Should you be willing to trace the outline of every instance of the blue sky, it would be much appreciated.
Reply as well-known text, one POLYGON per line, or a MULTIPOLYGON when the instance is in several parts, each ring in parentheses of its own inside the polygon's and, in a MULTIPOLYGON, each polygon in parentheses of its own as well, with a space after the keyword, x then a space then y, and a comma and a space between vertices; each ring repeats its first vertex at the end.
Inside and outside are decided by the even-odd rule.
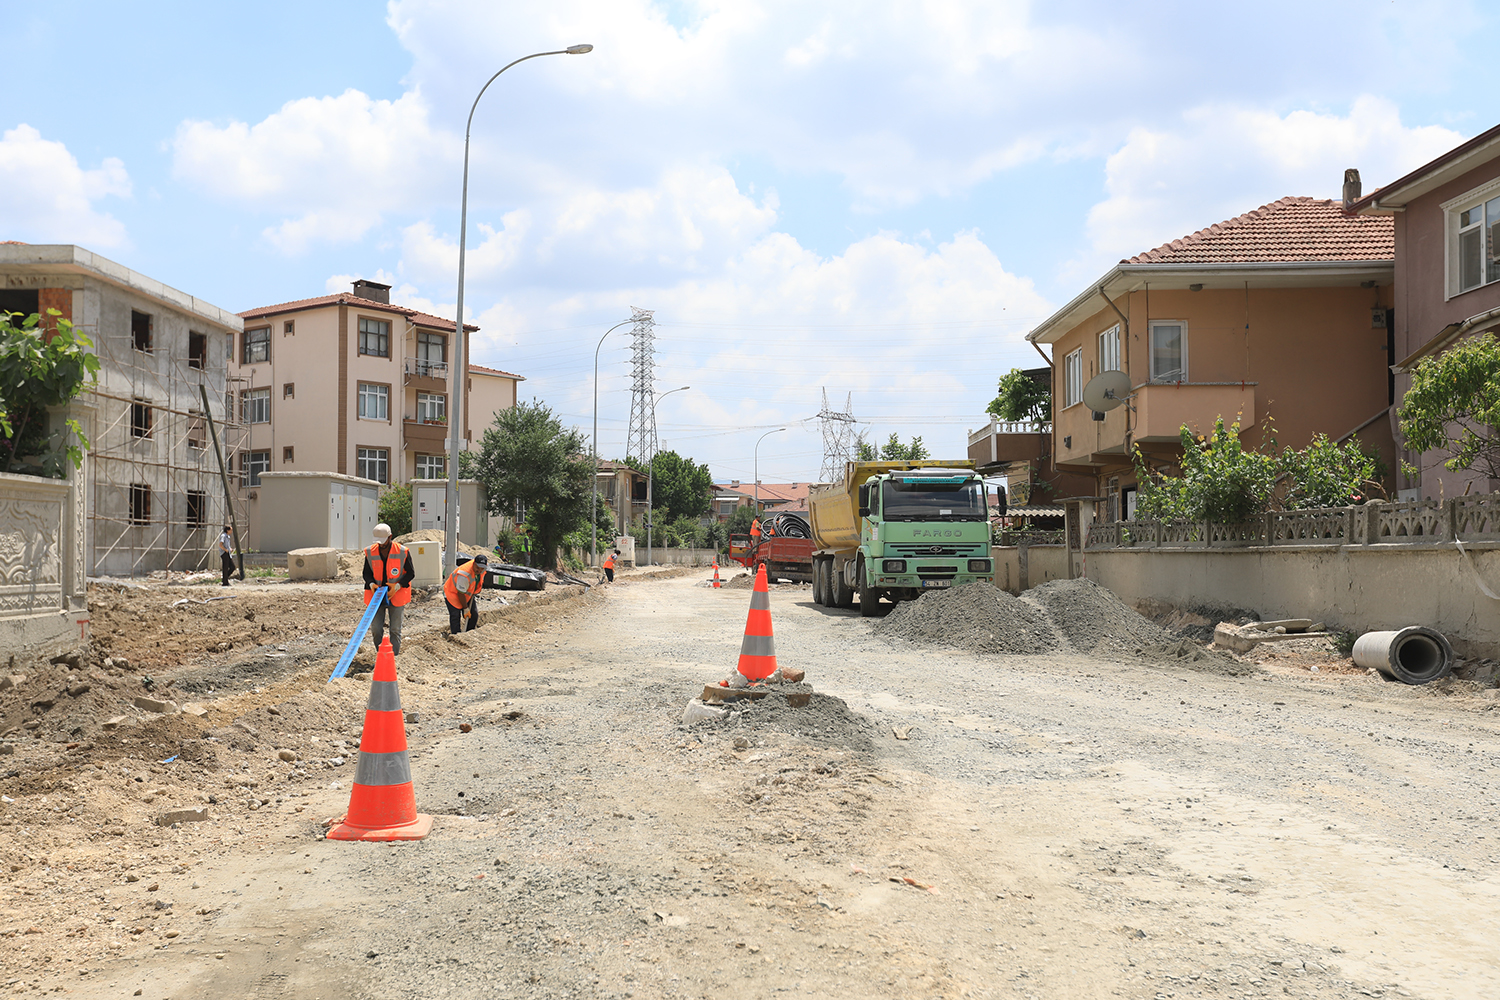
MULTIPOLYGON (((637 306, 657 311, 657 389, 693 386, 662 401, 660 443, 709 464, 717 478, 751 480, 753 443, 766 429, 789 426, 759 448, 763 481, 809 481, 821 467, 820 394, 852 409, 871 439, 920 434, 937 457, 960 457, 1003 371, 1041 363, 1022 336, 1117 260, 1285 195, 1336 196, 1344 167, 1360 167, 1368 191, 1500 120, 1482 41, 1495 31, 1495 6, 1460 2, 1264 2, 1253 5, 981 2, 552 0, 548 5, 474 0, 217 5, 0 2, 13 67, 0 94, 0 239, 79 244, 233 311, 347 288, 354 276, 391 281, 397 301, 453 315, 463 127, 474 94, 492 72, 519 55, 589 41, 593 54, 528 61, 499 78, 474 121, 465 318, 482 325, 473 360, 527 376, 522 388, 586 431, 591 423, 593 350, 601 333, 637 306)), ((600 452, 623 455, 629 409, 628 340, 619 330, 601 351, 600 452)))

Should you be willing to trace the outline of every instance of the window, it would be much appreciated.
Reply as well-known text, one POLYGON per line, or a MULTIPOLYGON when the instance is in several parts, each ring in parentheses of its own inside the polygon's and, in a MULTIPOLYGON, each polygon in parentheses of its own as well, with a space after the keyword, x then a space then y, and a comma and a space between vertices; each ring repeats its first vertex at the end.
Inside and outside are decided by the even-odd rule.
POLYGON ((152 437, 153 421, 153 411, 148 400, 136 396, 133 401, 131 407, 131 436, 137 438, 148 438, 152 437))
POLYGON ((1099 335, 1099 372, 1120 370, 1120 327, 1117 325, 1099 335))
POLYGON ((294 320, 285 320, 283 330, 284 336, 291 336, 295 335, 294 320))
POLYGON ((294 463, 294 446, 283 446, 283 464, 288 465, 294 463))
POLYGON ((152 351, 152 320, 151 315, 132 310, 131 315, 131 330, 134 350, 148 352, 152 351))
POLYGON ((417 395, 417 420, 423 423, 438 423, 445 422, 446 404, 446 396, 439 394, 419 393, 417 395))
POLYGON ((1185 323, 1174 322, 1151 322, 1150 327, 1150 338, 1151 380, 1156 381, 1186 381, 1186 350, 1185 323))
POLYGON ((144 484, 130 484, 130 523, 137 525, 149 524, 151 519, 151 486, 144 484))
POLYGON ((188 335, 188 363, 190 368, 202 370, 205 366, 205 361, 207 353, 207 335, 190 331, 188 335))
POLYGON ((246 390, 242 395, 242 418, 246 424, 269 423, 271 419, 270 412, 270 388, 246 390))
POLYGON ((380 448, 358 448, 357 453, 357 476, 372 480, 382 483, 388 483, 389 450, 380 448))
POLYGON ((446 479, 446 472, 445 457, 441 455, 429 455, 417 454, 416 459, 416 466, 415 479, 446 479))
POLYGON ((389 340, 390 326, 389 322, 363 318, 359 318, 359 354, 380 357, 389 357, 389 340))
POLYGON ((283 399, 293 399, 295 395, 294 383, 285 383, 283 386, 283 399))
POLYGON ((270 471, 271 465, 270 450, 246 452, 242 454, 241 468, 242 474, 242 486, 255 487, 260 486, 262 473, 270 471))
POLYGON ((190 410, 188 415, 187 432, 187 443, 191 448, 202 449, 206 448, 207 442, 206 421, 203 413, 195 410, 190 410))
POLYGON ((269 361, 270 347, 270 327, 265 327, 245 331, 242 354, 242 364, 264 363, 269 361))
POLYGON ((205 491, 189 490, 186 494, 186 519, 188 524, 195 527, 200 527, 206 524, 208 495, 205 491))
POLYGON ((1065 365, 1064 408, 1071 406, 1081 401, 1082 395, 1082 347, 1065 356, 1065 365))
POLYGON ((446 348, 447 338, 440 334, 419 331, 417 334, 416 357, 417 364, 415 374, 427 377, 446 377, 446 348))
POLYGON ((388 414, 389 387, 382 385, 360 383, 358 387, 358 418, 365 419, 385 420, 389 419, 388 414))

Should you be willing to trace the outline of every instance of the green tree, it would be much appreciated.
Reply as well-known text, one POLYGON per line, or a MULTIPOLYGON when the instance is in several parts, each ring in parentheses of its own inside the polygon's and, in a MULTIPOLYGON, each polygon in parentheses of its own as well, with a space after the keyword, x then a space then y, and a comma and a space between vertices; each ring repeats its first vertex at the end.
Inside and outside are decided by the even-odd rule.
POLYGON ((881 448, 881 459, 887 461, 916 461, 928 458, 929 454, 920 436, 913 437, 908 444, 902 444, 896 432, 892 432, 888 440, 881 448))
POLYGON ((1279 465, 1274 456, 1243 448, 1238 421, 1227 428, 1221 415, 1209 437, 1197 440, 1186 426, 1181 427, 1181 477, 1158 477, 1148 472, 1144 457, 1137 446, 1134 454, 1140 485, 1138 501, 1138 514, 1144 518, 1240 523, 1270 508, 1279 465))
POLYGON ((1278 471, 1287 491, 1281 499, 1281 507, 1288 510, 1344 506, 1359 502, 1368 496, 1372 487, 1378 489, 1376 458, 1362 452, 1357 441, 1351 440, 1342 447, 1331 442, 1326 435, 1319 433, 1307 447, 1299 451, 1288 449, 1279 457, 1278 471))
MULTIPOLYGON (((1422 359, 1412 372, 1412 383, 1397 411, 1406 447, 1421 452, 1437 451, 1448 456, 1442 464, 1453 471, 1478 470, 1490 478, 1500 478, 1500 342, 1488 334, 1467 339, 1438 355, 1422 359)), ((1416 475, 1416 468, 1403 466, 1407 475, 1416 475)))
POLYGON ((523 507, 533 543, 533 558, 545 568, 552 568, 553 558, 566 534, 588 526, 593 464, 587 456, 585 437, 576 429, 565 428, 547 405, 535 400, 496 413, 493 424, 485 430, 474 474, 485 486, 490 514, 512 513, 518 501, 523 507))
POLYGON ((0 311, 0 471, 63 478, 65 462, 71 461, 75 469, 80 467, 88 442, 79 424, 71 418, 59 429, 50 430, 48 408, 65 405, 98 378, 99 360, 90 350, 93 342, 55 309, 48 309, 49 323, 56 328, 50 333, 45 332, 40 314, 32 314, 17 322, 21 314, 0 311))
POLYGON ((378 512, 380 520, 391 528, 394 537, 410 533, 412 529, 412 492, 410 484, 402 484, 387 487, 381 491, 378 502, 378 512))
MULTIPOLYGON (((659 510, 665 511, 668 518, 674 520, 684 517, 696 518, 709 510, 712 504, 713 481, 709 468, 679 455, 674 451, 661 451, 656 454, 652 476, 652 503, 659 510)), ((657 524, 663 523, 663 519, 658 517, 657 524)))
POLYGON ((856 438, 855 447, 856 461, 865 462, 872 462, 878 459, 877 449, 866 437, 862 431, 856 438))
POLYGON ((757 515, 753 504, 736 507, 727 523, 729 535, 749 535, 750 527, 757 515))
POLYGON ((1035 378, 1020 369, 1013 369, 999 378, 997 397, 987 406, 987 411, 1002 420, 1040 425, 1052 419, 1052 398, 1050 384, 1035 378))

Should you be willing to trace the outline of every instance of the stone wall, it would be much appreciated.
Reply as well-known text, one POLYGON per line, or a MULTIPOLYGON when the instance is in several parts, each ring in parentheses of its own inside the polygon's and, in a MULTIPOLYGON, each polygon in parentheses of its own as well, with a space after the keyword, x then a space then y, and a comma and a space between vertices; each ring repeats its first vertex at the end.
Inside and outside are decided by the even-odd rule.
POLYGON ((0 473, 0 651, 15 652, 25 648, 55 644, 75 645, 87 638, 86 580, 84 574, 84 505, 79 473, 74 473, 67 481, 0 473))

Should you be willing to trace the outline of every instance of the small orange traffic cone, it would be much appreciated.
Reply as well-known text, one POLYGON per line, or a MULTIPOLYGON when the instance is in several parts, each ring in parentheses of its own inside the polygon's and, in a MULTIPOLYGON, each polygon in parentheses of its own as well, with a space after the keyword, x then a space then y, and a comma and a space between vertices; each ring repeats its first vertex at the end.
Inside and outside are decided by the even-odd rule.
POLYGON ((770 610, 768 584, 765 566, 761 564, 757 571, 737 671, 751 681, 762 680, 772 675, 777 669, 774 639, 770 610))
POLYGON ((721 582, 719 572, 719 568, 715 559, 713 566, 714 576, 713 574, 712 587, 715 589, 721 589, 721 582))
POLYGON ((388 636, 382 643, 377 655, 349 807, 343 822, 328 832, 327 839, 375 841, 421 840, 431 831, 432 816, 417 814, 406 738, 397 682, 393 649, 388 636))

